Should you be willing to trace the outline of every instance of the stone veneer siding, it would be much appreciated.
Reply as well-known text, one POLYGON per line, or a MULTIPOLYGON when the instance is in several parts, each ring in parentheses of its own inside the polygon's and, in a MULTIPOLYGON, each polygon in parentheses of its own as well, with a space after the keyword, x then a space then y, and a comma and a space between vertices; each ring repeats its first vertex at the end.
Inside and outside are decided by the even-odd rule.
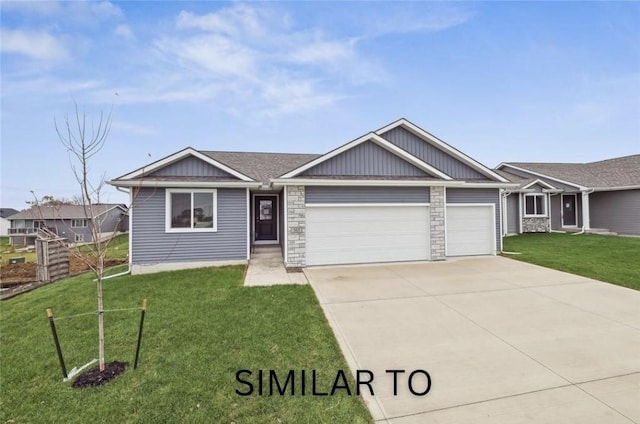
POLYGON ((306 224, 305 201, 305 186, 286 186, 287 218, 286 216, 287 246, 287 257, 286 268, 298 268, 306 266, 306 224))
POLYGON ((434 261, 441 260, 445 260, 445 196, 444 187, 430 187, 430 205, 429 209, 430 221, 430 259, 434 261))
POLYGON ((522 229, 523 233, 534 233, 549 232, 549 218, 545 217, 529 217, 522 219, 522 229))

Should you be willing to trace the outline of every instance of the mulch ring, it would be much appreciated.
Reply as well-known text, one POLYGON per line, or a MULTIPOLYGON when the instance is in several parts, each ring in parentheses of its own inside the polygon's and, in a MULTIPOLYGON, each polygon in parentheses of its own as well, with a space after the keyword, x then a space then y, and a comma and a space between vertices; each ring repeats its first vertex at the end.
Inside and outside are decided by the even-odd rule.
POLYGON ((104 372, 99 370, 99 366, 91 369, 83 373, 76 378, 72 384, 72 387, 76 388, 91 387, 99 386, 106 383, 115 378, 120 374, 124 372, 127 364, 124 362, 113 361, 105 364, 104 372))

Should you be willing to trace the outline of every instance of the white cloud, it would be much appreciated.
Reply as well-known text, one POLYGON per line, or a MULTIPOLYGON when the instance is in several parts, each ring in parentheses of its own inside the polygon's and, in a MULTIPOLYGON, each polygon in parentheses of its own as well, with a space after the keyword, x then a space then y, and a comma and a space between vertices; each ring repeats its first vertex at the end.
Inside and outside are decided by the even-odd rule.
POLYGON ((217 12, 204 15, 197 15, 185 11, 181 11, 177 19, 177 27, 181 29, 193 28, 201 30, 229 35, 247 34, 253 36, 262 34, 267 30, 264 26, 266 20, 264 15, 260 9, 247 5, 239 4, 223 9, 217 12))
POLYGON ((10 30, 2 28, 0 34, 2 41, 0 47, 2 52, 18 54, 24 55, 34 59, 43 60, 60 60, 69 57, 69 53, 62 41, 46 32, 42 31, 10 30))
POLYGON ((310 64, 319 63, 333 63, 351 59, 355 54, 354 50, 355 40, 349 40, 345 41, 320 41, 300 46, 297 50, 293 51, 290 56, 293 61, 310 64))
POLYGON ((134 37, 133 31, 132 30, 128 25, 124 24, 118 24, 114 30, 114 34, 118 36, 126 39, 130 39, 134 37))
POLYGON ((371 16, 367 19, 367 30, 371 36, 382 36, 390 34, 425 33, 429 33, 442 31, 463 24, 473 17, 473 12, 468 7, 464 7, 447 3, 415 3, 407 7, 399 8, 395 7, 389 13, 379 14, 371 16))
POLYGON ((212 34, 185 38, 168 38, 157 41, 156 46, 160 52, 171 59, 178 59, 184 67, 200 69, 212 72, 216 75, 222 74, 240 76, 248 76, 254 69, 254 53, 247 47, 228 38, 212 34))

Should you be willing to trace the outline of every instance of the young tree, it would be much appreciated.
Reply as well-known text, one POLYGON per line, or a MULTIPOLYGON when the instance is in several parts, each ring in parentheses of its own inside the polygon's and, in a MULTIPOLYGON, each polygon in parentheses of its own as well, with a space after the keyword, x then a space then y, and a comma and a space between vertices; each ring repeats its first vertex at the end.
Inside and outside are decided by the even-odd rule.
POLYGON ((87 265, 96 276, 97 298, 99 367, 101 372, 105 370, 104 336, 103 276, 108 246, 115 236, 115 230, 110 236, 102 241, 101 220, 96 215, 94 209, 100 198, 100 191, 104 185, 105 179, 104 173, 96 183, 91 180, 89 166, 92 159, 100 152, 108 138, 111 126, 112 108, 106 116, 102 111, 98 120, 88 119, 85 111, 79 109, 78 105, 74 100, 74 112, 71 116, 67 115, 61 124, 54 118, 55 128, 60 141, 69 154, 70 166, 81 191, 78 201, 84 208, 87 224, 91 233, 93 242, 89 247, 90 252, 88 258, 82 256, 86 261, 87 265))

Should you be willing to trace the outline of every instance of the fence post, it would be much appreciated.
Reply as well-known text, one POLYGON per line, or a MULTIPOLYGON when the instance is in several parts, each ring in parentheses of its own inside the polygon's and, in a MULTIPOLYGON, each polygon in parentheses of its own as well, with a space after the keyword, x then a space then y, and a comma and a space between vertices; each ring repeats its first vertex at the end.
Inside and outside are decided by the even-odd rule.
POLYGON ((48 308, 46 311, 49 320, 52 333, 58 357, 62 371, 64 379, 68 378, 67 372, 62 353, 55 325, 52 309, 48 308))
POLYGON ((134 365, 134 369, 137 369, 139 354, 141 344, 141 340, 145 315, 147 304, 147 299, 143 299, 142 306, 140 323, 135 356, 134 365))

